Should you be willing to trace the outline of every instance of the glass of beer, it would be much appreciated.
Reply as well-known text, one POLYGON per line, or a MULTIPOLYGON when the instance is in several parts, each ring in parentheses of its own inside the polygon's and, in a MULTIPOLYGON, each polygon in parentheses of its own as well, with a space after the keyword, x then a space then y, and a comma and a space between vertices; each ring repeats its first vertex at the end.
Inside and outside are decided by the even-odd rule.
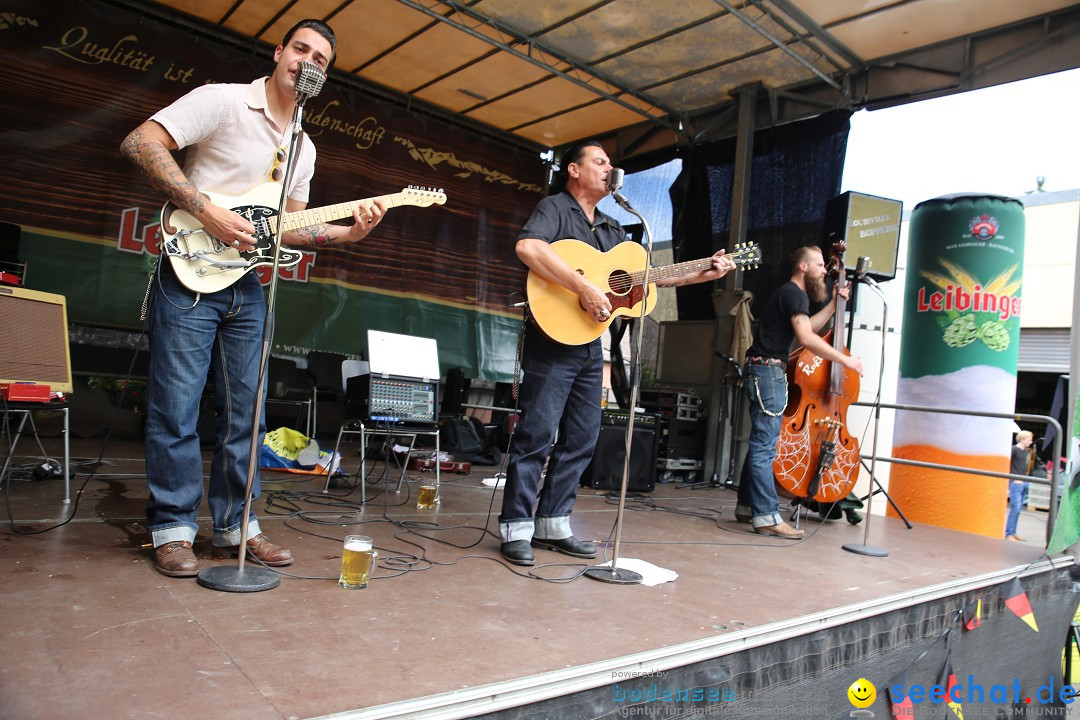
POLYGON ((371 538, 363 535, 346 535, 344 541, 341 571, 339 579, 339 586, 348 589, 362 589, 367 587, 377 554, 373 548, 373 542, 371 538))
POLYGON ((439 503, 438 488, 434 481, 430 482, 426 481, 420 484, 418 495, 417 508, 424 509, 429 509, 433 508, 439 503))

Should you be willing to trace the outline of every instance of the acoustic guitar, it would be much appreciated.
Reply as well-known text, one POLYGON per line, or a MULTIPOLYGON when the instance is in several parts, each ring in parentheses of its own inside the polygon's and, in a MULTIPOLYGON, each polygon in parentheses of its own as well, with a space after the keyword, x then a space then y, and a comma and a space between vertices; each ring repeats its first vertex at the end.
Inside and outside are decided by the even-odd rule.
MULTIPOLYGON (((164 205, 161 215, 162 247, 180 281, 193 292, 210 293, 226 288, 252 269, 274 263, 274 244, 277 228, 277 212, 281 191, 280 183, 269 182, 257 186, 241 196, 228 196, 208 192, 204 194, 216 205, 230 209, 246 218, 255 228, 253 249, 242 252, 208 234, 193 216, 169 202, 164 205)), ((355 210, 381 200, 387 209, 408 205, 423 207, 446 203, 444 191, 408 187, 397 193, 327 206, 286 213, 281 224, 283 232, 350 217, 355 210)), ((302 252, 283 247, 280 251, 279 267, 291 267, 302 259, 302 252)))
MULTIPOLYGON (((713 260, 709 257, 650 269, 648 294, 643 287, 647 254, 642 246, 632 242, 622 242, 607 252, 602 252, 584 242, 572 238, 552 242, 551 247, 568 264, 604 291, 612 307, 611 317, 600 322, 582 307, 576 294, 532 271, 527 274, 526 293, 533 322, 550 338, 565 345, 582 345, 600 337, 615 317, 627 315, 640 316, 641 301, 646 301, 646 314, 652 311, 656 301, 655 280, 683 277, 710 268, 713 260)), ((726 255, 739 267, 756 268, 761 260, 761 250, 756 244, 745 243, 726 255)))

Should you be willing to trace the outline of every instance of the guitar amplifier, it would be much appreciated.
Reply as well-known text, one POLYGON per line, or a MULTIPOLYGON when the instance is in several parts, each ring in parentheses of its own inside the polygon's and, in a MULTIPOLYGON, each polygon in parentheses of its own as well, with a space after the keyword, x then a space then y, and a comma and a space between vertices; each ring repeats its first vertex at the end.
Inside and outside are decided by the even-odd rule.
POLYGON ((14 385, 10 392, 33 392, 18 384, 29 383, 49 387, 51 392, 71 392, 73 387, 70 357, 65 296, 15 287, 0 286, 0 373, 0 382, 14 385))
MULTIPOLYGON (((581 479, 581 484, 597 489, 620 490, 623 472, 626 465, 626 427, 629 413, 618 411, 603 411, 600 434, 596 443, 593 459, 581 479)), ((658 438, 657 418, 654 414, 636 413, 630 451, 627 489, 631 492, 651 492, 655 487, 657 471, 656 465, 658 438)))
POLYGON ((375 423, 388 424, 435 424, 438 419, 438 381, 390 375, 368 373, 349 378, 346 390, 347 414, 365 418, 375 423))
MULTIPOLYGON (((629 412, 620 410, 602 410, 601 421, 602 426, 616 426, 625 427, 629 421, 629 412)), ((635 413, 634 421, 635 427, 639 426, 646 427, 655 427, 658 423, 657 415, 652 413, 635 413)))

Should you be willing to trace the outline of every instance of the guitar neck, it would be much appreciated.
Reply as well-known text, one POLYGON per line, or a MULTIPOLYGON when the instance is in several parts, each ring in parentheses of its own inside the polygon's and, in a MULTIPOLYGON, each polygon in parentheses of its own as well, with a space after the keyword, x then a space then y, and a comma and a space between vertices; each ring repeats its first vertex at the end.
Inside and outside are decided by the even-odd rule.
MULTIPOLYGON (((664 266, 649 269, 649 278, 650 282, 671 278, 678 278, 709 269, 712 264, 712 257, 705 258, 664 266)), ((630 273, 634 285, 639 285, 643 283, 645 274, 644 270, 630 273)))
POLYGON ((398 192, 392 194, 298 211, 286 213, 282 226, 283 232, 291 232, 301 228, 351 217, 355 211, 365 205, 370 205, 380 200, 387 209, 404 204, 404 193, 398 192))

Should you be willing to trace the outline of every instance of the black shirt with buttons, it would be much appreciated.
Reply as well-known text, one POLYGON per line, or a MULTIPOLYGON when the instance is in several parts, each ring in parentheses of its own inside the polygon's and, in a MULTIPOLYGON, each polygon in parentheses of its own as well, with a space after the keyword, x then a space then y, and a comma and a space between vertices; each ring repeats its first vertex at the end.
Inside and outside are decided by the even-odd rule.
POLYGON ((517 239, 535 238, 542 239, 549 243, 564 239, 577 239, 594 247, 603 252, 610 250, 618 244, 629 239, 625 231, 618 222, 598 209, 594 209, 594 221, 590 223, 584 212, 574 197, 564 191, 541 200, 519 235, 517 239))

